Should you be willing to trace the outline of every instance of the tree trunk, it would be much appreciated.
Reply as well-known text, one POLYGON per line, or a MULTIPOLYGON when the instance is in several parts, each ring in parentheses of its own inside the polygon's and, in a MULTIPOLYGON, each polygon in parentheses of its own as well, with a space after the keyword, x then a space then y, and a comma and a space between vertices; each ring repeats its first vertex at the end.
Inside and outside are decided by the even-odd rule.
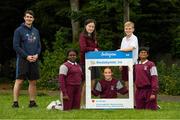
MULTIPOLYGON (((78 41, 79 33, 79 22, 73 19, 73 18, 71 19, 72 29, 72 38, 73 42, 77 42, 78 41)), ((71 10, 73 12, 78 12, 79 10, 79 0, 70 0, 71 10)))
POLYGON ((123 4, 124 10, 124 23, 127 21, 129 21, 129 0, 124 0, 123 4))

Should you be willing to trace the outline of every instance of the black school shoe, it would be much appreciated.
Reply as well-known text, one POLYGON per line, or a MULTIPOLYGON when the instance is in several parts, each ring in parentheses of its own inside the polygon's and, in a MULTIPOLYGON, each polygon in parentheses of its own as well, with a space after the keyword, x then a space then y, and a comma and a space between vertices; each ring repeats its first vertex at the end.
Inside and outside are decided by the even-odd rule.
POLYGON ((30 101, 29 108, 38 107, 38 106, 35 101, 30 101))
POLYGON ((19 105, 17 101, 13 102, 12 108, 19 108, 19 105))

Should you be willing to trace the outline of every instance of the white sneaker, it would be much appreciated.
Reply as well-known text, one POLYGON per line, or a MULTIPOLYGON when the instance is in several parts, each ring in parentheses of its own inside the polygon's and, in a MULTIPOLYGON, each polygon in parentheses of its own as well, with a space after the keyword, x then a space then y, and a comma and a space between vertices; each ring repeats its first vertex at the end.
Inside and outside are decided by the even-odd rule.
POLYGON ((83 105, 79 108, 82 109, 86 109, 85 105, 83 105))
POLYGON ((161 109, 161 106, 159 105, 157 105, 157 109, 161 109))
POLYGON ((63 108, 61 104, 59 105, 55 105, 55 107, 54 108, 58 110, 63 110, 63 108))
POLYGON ((62 103, 58 100, 56 100, 56 104, 58 105, 62 105, 62 103))
POLYGON ((53 109, 56 105, 56 101, 52 101, 47 107, 48 110, 53 109))

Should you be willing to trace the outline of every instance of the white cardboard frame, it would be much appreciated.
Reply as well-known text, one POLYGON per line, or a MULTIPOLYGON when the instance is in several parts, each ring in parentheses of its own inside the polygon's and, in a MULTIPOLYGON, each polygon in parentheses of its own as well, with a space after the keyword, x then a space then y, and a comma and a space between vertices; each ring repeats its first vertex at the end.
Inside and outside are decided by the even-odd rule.
POLYGON ((85 63, 86 81, 86 108, 89 109, 130 109, 134 108, 134 104, 133 79, 133 65, 132 52, 113 51, 99 51, 97 52, 90 52, 86 53, 85 58, 85 63), (129 97, 127 98, 106 99, 97 99, 91 98, 91 72, 88 68, 95 66, 128 66, 129 68, 129 74, 128 72, 129 78, 129 97))

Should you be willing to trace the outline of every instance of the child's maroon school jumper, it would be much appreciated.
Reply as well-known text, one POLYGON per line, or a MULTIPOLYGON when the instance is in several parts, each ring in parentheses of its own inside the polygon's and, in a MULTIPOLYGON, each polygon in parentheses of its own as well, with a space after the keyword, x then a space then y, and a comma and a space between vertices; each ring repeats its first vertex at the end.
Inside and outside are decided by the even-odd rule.
POLYGON ((118 92, 122 94, 126 94, 128 92, 127 88, 122 86, 121 82, 115 79, 110 80, 112 81, 102 80, 101 80, 97 83, 95 88, 92 92, 93 95, 98 96, 100 95, 100 98, 117 98, 117 94, 118 92))
POLYGON ((82 33, 81 32, 79 41, 80 47, 80 63, 81 65, 85 65, 85 53, 89 51, 94 51, 95 49, 95 48, 99 50, 98 44, 97 41, 94 40, 90 37, 82 33))
POLYGON ((61 66, 60 70, 59 81, 60 82, 61 90, 63 94, 63 96, 66 96, 66 94, 69 98, 69 100, 64 100, 63 98, 63 110, 76 109, 80 109, 80 105, 81 91, 81 83, 83 75, 80 65, 76 64, 77 63, 72 63, 69 61, 65 63, 61 66))
POLYGON ((157 70, 153 62, 147 60, 142 64, 136 64, 135 67, 135 76, 136 76, 135 80, 135 84, 137 89, 136 90, 135 96, 136 106, 137 109, 149 109, 156 110, 157 108, 157 98, 158 85, 158 81, 157 70), (152 94, 156 96, 156 98, 154 100, 150 100, 150 97, 152 94))

